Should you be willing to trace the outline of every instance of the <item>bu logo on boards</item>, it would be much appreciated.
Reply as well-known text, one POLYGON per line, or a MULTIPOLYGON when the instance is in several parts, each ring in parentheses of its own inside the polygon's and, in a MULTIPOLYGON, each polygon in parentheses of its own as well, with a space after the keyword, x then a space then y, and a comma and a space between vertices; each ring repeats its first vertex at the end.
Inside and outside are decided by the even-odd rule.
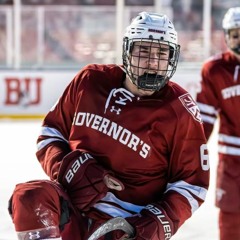
POLYGON ((5 79, 6 89, 6 95, 5 104, 8 105, 20 105, 24 106, 35 105, 39 104, 41 100, 41 88, 42 78, 25 78, 21 79, 14 77, 11 78, 9 77, 5 79))

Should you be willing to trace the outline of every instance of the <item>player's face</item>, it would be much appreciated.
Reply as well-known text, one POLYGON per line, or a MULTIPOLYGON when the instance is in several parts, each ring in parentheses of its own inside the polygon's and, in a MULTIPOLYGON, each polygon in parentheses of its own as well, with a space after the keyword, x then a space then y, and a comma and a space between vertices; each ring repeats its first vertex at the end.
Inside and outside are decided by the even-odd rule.
POLYGON ((232 29, 230 30, 228 35, 226 37, 227 44, 230 49, 234 49, 235 48, 240 47, 240 28, 235 28, 237 29, 232 29))
MULTIPOLYGON (((129 67, 131 68, 131 72, 135 79, 142 77, 150 76, 154 78, 158 75, 166 76, 169 63, 170 49, 168 45, 161 43, 139 41, 141 42, 135 42, 132 50, 130 56, 130 60, 129 58, 130 63, 129 67)), ((127 75, 126 88, 134 94, 138 96, 148 96, 153 94, 155 90, 147 90, 139 88, 138 86, 132 83, 127 75)))
POLYGON ((152 74, 165 75, 165 70, 166 72, 169 62, 169 52, 170 54, 169 46, 165 44, 160 43, 148 42, 135 42, 132 52, 131 64, 133 74, 140 76, 146 74, 152 74))

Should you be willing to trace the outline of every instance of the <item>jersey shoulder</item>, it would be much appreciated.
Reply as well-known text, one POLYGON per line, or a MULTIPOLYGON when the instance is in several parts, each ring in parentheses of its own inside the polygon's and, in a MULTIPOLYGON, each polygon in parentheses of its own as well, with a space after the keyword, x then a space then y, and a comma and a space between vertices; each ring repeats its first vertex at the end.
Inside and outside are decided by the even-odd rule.
POLYGON ((79 72, 89 72, 94 73, 111 74, 118 74, 123 72, 121 66, 114 64, 89 64, 82 68, 83 69, 79 72))
POLYGON ((171 89, 171 95, 172 101, 170 101, 170 105, 173 110, 177 116, 178 119, 182 119, 182 118, 186 120, 190 118, 200 123, 202 123, 199 107, 198 106, 194 99, 189 92, 186 91, 186 90, 176 83, 170 81, 169 86, 171 89))
POLYGON ((234 65, 238 64, 238 60, 236 58, 230 51, 225 51, 227 52, 220 53, 212 56, 206 60, 203 64, 203 71, 208 72, 214 73, 215 72, 220 72, 218 71, 222 68, 226 68, 226 66, 236 66, 234 65))
POLYGON ((76 75, 74 80, 78 83, 90 84, 101 85, 117 85, 121 84, 125 74, 121 67, 115 64, 88 64, 79 71, 76 75))
POLYGON ((217 54, 212 56, 205 60, 203 64, 203 69, 214 69, 220 66, 221 65, 223 65, 225 60, 224 59, 224 53, 219 53, 217 54))
POLYGON ((202 81, 207 83, 210 84, 214 84, 214 85, 218 82, 225 82, 225 79, 229 77, 225 74, 228 72, 234 72, 235 68, 239 63, 236 59, 236 57, 229 51, 227 51, 220 54, 216 55, 213 56, 206 61, 204 63, 201 71, 202 81))

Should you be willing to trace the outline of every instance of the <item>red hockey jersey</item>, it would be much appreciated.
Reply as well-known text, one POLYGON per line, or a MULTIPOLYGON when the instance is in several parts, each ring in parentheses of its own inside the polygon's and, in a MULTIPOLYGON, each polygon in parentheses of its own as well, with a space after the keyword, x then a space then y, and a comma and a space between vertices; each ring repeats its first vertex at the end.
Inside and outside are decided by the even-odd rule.
POLYGON ((215 56, 205 63, 202 69, 201 91, 197 95, 197 102, 199 106, 204 124, 205 131, 207 139, 210 137, 216 119, 218 116, 220 121, 219 134, 219 150, 220 158, 239 158, 240 154, 240 123, 239 125, 240 113, 239 109, 240 103, 240 63, 231 52, 225 52, 225 53, 215 56))
POLYGON ((146 97, 137 97, 123 87, 123 82, 126 76, 122 69, 116 65, 88 65, 80 71, 66 89, 57 103, 50 111, 44 120, 41 133, 38 139, 38 147, 37 156, 45 172, 53 179, 57 178, 58 170, 62 159, 69 151, 77 149, 91 153, 101 165, 115 172, 116 177, 124 183, 125 189, 119 192, 111 191, 98 203, 94 206, 97 211, 106 213, 111 217, 119 216, 126 217, 139 212, 146 204, 159 203, 169 207, 163 210, 170 216, 172 211, 177 217, 178 227, 201 205, 205 198, 209 182, 209 167, 205 136, 198 107, 191 96, 177 84, 170 82, 160 91, 146 97))

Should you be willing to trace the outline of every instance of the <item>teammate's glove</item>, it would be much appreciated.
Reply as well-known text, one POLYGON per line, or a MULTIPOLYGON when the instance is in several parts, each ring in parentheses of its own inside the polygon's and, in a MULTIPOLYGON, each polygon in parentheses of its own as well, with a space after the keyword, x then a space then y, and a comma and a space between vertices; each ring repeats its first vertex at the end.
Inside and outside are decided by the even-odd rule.
POLYGON ((63 160, 59 171, 58 180, 63 186, 67 191, 71 200, 73 205, 82 211, 87 211, 97 202, 104 197, 109 189, 114 189, 120 191, 124 189, 123 184, 117 179, 113 177, 113 173, 110 171, 105 169, 97 163, 97 161, 88 153, 83 153, 77 150, 72 152, 65 156, 63 160))
POLYGON ((135 229, 135 236, 132 238, 128 238, 128 237, 123 231, 119 230, 113 232, 113 238, 111 239, 118 240, 130 239, 139 240, 161 240, 170 239, 174 232, 173 228, 172 223, 166 215, 158 208, 152 205, 148 205, 146 209, 144 209, 139 213, 141 214, 135 215, 136 216, 126 218, 126 219, 135 229))

